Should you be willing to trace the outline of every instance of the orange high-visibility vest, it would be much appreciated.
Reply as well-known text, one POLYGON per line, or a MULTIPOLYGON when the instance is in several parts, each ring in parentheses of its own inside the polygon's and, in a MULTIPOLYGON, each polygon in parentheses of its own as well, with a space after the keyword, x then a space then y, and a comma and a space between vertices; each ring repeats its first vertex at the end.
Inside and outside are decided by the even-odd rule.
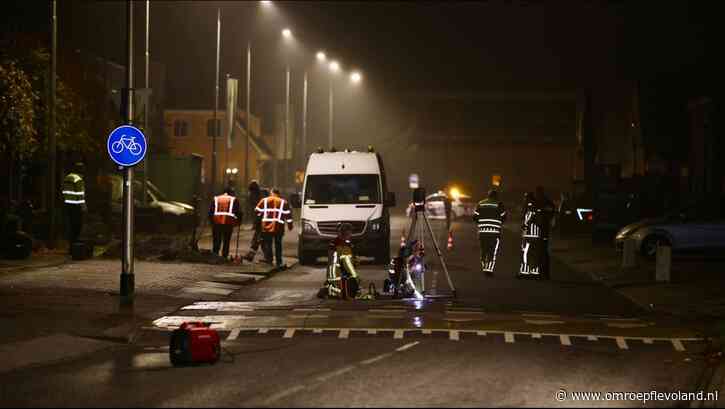
POLYGON ((293 221, 290 210, 285 209, 285 200, 275 196, 271 196, 263 199, 258 203, 255 210, 260 214, 262 218, 261 223, 263 232, 276 233, 281 229, 284 230, 285 224, 294 222, 293 221))
POLYGON ((237 216, 232 211, 234 202, 236 198, 227 194, 224 194, 214 197, 214 204, 213 223, 220 225, 233 225, 237 224, 237 216))

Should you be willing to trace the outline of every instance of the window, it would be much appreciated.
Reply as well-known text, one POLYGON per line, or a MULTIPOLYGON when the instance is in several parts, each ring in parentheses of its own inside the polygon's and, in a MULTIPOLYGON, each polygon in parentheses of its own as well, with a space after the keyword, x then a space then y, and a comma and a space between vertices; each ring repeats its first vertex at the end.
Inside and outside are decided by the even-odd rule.
POLYGON ((215 137, 213 136, 219 137, 221 133, 221 119, 216 119, 217 131, 215 136, 214 127, 214 121, 213 119, 209 119, 208 121, 207 119, 207 136, 210 137, 215 137))
POLYGON ((345 204, 368 203, 380 203, 380 184, 378 175, 372 174, 340 174, 336 175, 314 175, 308 176, 306 185, 305 198, 306 204, 345 204))
POLYGON ((177 137, 186 137, 188 134, 188 125, 186 121, 182 120, 177 120, 175 121, 174 122, 174 136, 177 137))

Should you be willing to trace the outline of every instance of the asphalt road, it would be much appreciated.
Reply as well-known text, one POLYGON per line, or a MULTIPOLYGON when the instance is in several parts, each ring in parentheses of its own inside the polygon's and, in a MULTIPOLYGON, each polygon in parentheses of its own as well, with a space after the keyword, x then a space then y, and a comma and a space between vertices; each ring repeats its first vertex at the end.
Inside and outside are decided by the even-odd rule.
MULTIPOLYGON (((134 345, 111 344, 105 349, 79 359, 4 373, 0 385, 0 407, 75 406, 214 406, 312 407, 369 406, 403 407, 418 406, 646 406, 667 407, 688 402, 619 400, 574 401, 571 392, 694 392, 705 366, 702 356, 703 344, 684 331, 643 315, 627 299, 554 261, 551 281, 517 281, 519 239, 515 223, 507 227, 495 277, 487 278, 479 271, 478 246, 473 224, 467 221, 454 222, 454 249, 446 258, 459 297, 415 302, 383 299, 375 301, 323 301, 314 297, 324 278, 324 259, 314 266, 299 266, 215 300, 191 303, 177 312, 148 324, 134 345), (222 363, 175 369, 168 364, 168 330, 191 317, 214 322, 225 342, 222 363)), ((427 249, 432 271, 426 279, 428 292, 444 296, 451 293, 431 245, 427 249)), ((387 273, 384 267, 367 260, 359 269, 365 283, 373 282, 380 289, 387 273)), ((390 251, 397 251, 401 234, 408 224, 404 217, 394 217, 390 251)), ((289 256, 296 253, 295 233, 285 237, 285 250, 289 256)), ((445 230, 438 220, 431 224, 445 247, 445 230)))

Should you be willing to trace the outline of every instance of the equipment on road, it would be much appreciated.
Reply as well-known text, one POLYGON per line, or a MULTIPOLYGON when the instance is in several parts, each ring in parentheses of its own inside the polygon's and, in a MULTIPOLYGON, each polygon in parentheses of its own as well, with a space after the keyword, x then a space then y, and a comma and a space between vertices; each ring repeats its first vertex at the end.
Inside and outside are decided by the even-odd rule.
POLYGON ((411 278, 415 278, 417 282, 416 291, 421 294, 431 297, 435 294, 426 294, 425 285, 425 273, 427 269, 427 265, 424 258, 425 240, 426 231, 433 244, 438 258, 454 298, 456 297, 456 290, 450 278, 446 263, 430 224, 425 211, 426 193, 424 188, 420 187, 413 190, 413 208, 410 214, 410 225, 408 230, 406 246, 405 247, 410 249, 410 254, 408 257, 408 274, 411 278), (423 223, 417 223, 422 215, 423 223))
POLYGON ((189 365, 207 363, 214 364, 220 359, 221 351, 220 337, 217 331, 210 328, 211 323, 197 322, 184 322, 179 328, 173 331, 171 335, 169 349, 170 361, 175 366, 189 365))

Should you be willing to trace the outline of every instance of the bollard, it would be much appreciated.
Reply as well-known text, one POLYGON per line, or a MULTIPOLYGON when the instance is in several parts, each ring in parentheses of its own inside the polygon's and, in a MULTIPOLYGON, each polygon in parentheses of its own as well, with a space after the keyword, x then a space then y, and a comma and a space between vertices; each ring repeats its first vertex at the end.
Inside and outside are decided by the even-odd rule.
POLYGON ((656 259, 656 282, 670 282, 671 276, 671 246, 658 244, 657 248, 656 259))
POLYGON ((636 245, 636 241, 632 239, 625 239, 623 245, 622 268, 633 268, 637 266, 637 255, 636 257, 637 250, 636 245))

